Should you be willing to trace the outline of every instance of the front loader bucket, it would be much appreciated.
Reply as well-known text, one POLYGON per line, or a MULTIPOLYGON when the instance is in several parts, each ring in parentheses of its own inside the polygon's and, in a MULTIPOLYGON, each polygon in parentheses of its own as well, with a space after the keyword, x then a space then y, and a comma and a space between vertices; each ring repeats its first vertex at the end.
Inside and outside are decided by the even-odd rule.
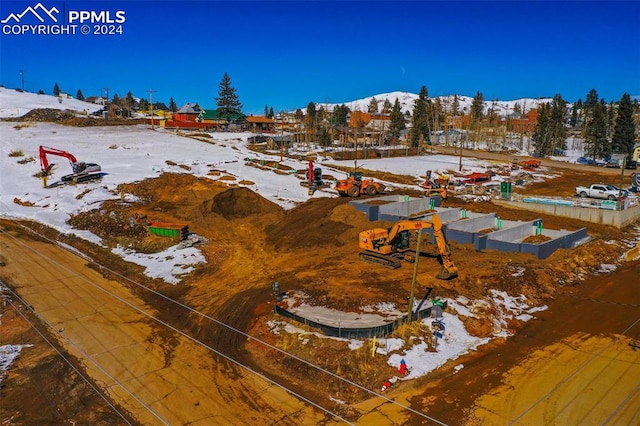
POLYGON ((458 274, 457 272, 451 272, 449 271, 445 268, 443 268, 437 276, 436 274, 436 278, 442 280, 450 280, 455 278, 459 275, 458 274))

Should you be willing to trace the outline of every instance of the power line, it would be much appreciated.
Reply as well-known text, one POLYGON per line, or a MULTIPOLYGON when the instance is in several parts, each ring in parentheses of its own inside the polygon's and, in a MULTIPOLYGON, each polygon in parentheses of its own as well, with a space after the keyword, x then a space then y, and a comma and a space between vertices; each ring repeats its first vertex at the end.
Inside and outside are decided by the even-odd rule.
MULTIPOLYGON (((13 303, 9 303, 12 308, 26 321, 35 332, 39 334, 44 341, 64 360, 64 362, 76 372, 84 382, 88 384, 95 392, 101 398, 128 424, 133 425, 128 420, 96 386, 62 353, 20 310, 13 303)), ((19 295, 12 290, 0 279, 0 287, 8 291, 25 306, 29 306, 19 295)), ((50 323, 47 322, 34 311, 31 312, 41 321, 53 329, 50 323)))

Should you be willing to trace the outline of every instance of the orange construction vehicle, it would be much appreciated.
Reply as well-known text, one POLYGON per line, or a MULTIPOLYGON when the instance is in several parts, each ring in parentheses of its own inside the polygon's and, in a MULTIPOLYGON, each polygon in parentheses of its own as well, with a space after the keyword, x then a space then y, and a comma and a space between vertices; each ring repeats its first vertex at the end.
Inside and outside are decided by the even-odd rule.
POLYGON ((442 223, 437 215, 433 214, 430 221, 418 221, 404 220, 397 223, 388 229, 377 228, 359 232, 360 260, 382 265, 393 269, 400 268, 402 260, 409 262, 415 262, 416 251, 410 247, 411 231, 427 228, 432 228, 438 249, 438 254, 442 262, 443 269, 435 278, 447 280, 457 277, 458 270, 451 260, 451 254, 442 227, 442 223))
POLYGON ((447 187, 449 183, 449 177, 445 175, 432 180, 431 177, 431 170, 428 170, 425 177, 425 182, 421 186, 426 189, 425 194, 428 197, 435 196, 439 196, 443 199, 448 199, 447 187))
POLYGON ((341 196, 348 196, 354 198, 358 197, 363 194, 374 196, 384 191, 385 186, 382 184, 371 179, 363 179, 361 172, 350 172, 347 178, 342 180, 337 181, 335 188, 341 196))

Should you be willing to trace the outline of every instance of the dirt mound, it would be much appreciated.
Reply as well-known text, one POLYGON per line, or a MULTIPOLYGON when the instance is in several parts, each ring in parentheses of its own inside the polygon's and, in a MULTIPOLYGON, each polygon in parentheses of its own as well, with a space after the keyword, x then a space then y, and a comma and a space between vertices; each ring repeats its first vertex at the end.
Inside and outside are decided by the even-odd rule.
POLYGON ((247 188, 231 188, 202 203, 200 210, 204 217, 211 213, 215 213, 220 215, 229 220, 239 219, 254 215, 266 215, 279 212, 282 210, 278 205, 264 198, 247 188))
POLYGON ((63 110, 48 108, 43 108, 41 109, 34 109, 30 111, 22 116, 15 119, 17 121, 25 121, 48 122, 57 122, 73 118, 75 114, 69 110, 63 110))
POLYGON ((338 237, 354 226, 350 224, 332 220, 332 214, 335 209, 346 203, 346 199, 336 198, 320 198, 310 200, 286 213, 281 220, 267 228, 267 242, 274 245, 278 249, 284 248, 295 249, 309 247, 314 247, 331 244, 337 246, 341 246, 345 243, 338 237))

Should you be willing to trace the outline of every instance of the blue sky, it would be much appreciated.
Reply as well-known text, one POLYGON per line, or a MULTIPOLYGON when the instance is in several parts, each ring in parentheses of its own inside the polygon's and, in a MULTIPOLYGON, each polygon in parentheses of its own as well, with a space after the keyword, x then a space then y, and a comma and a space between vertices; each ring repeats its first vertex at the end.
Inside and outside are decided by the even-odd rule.
MULTIPOLYGON (((57 1, 39 0, 46 10, 57 8, 58 25, 76 25, 76 34, 32 34, 21 25, 42 24, 31 14, 0 24, 0 84, 12 88, 22 87, 22 76, 26 91, 51 93, 56 81, 63 91, 75 95, 79 88, 85 96, 105 94, 104 88, 109 88, 109 95, 125 96, 127 92, 149 99, 149 90, 153 90, 153 99, 167 103, 172 96, 179 106, 189 102, 214 109, 220 81, 226 71, 247 113, 262 114, 266 104, 276 111, 307 107, 307 103, 340 103, 394 91, 417 93, 424 84, 432 96, 455 94, 473 96, 480 90, 486 100, 549 97, 559 93, 569 102, 584 99, 592 88, 606 101, 618 101, 624 92, 640 96, 640 2, 584 1, 445 1, 279 1, 57 1), (71 12, 94 12, 102 21, 69 22, 71 12), (123 34, 99 35, 93 32, 110 26, 123 34), (80 35, 81 24, 89 25, 90 34, 80 35)), ((38 1, 0 1, 0 20, 38 5, 38 1)), ((56 24, 45 16, 45 24, 56 24)))

